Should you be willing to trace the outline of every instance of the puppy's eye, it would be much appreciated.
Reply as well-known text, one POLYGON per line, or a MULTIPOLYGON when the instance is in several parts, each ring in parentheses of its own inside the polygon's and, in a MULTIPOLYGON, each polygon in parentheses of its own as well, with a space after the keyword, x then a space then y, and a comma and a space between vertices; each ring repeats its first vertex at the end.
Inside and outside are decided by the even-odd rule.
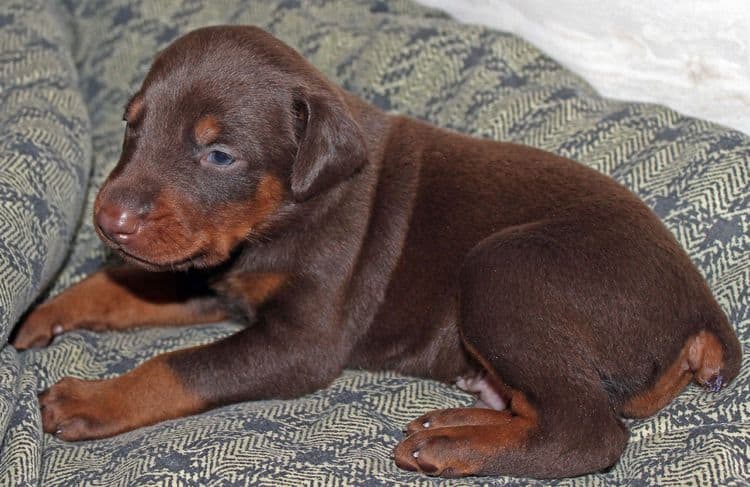
POLYGON ((229 154, 225 152, 217 150, 212 150, 207 156, 207 161, 212 164, 223 166, 229 165, 234 162, 234 158, 229 154))

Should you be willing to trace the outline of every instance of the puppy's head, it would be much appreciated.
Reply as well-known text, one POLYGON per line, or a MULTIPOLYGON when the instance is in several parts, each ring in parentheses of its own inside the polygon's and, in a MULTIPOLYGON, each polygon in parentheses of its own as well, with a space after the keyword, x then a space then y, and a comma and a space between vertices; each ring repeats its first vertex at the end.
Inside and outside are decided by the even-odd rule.
POLYGON ((353 175, 366 161, 365 140, 338 90, 292 49, 259 28, 236 26, 219 26, 196 30, 175 41, 157 56, 139 91, 132 97, 125 110, 126 129, 121 158, 98 194, 94 210, 95 227, 101 238, 127 259, 153 270, 212 266, 225 261, 236 247, 260 234, 282 215, 330 190, 353 175))

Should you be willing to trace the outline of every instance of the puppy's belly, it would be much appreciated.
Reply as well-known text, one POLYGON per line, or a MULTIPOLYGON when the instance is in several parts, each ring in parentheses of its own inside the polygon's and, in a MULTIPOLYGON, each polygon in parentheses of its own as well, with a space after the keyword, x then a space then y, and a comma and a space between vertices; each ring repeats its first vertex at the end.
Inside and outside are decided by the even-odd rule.
POLYGON ((451 304, 444 299, 436 299, 434 303, 443 303, 447 305, 437 314, 435 305, 431 309, 415 306, 411 308, 387 306, 379 313, 373 322, 368 333, 360 339, 350 359, 348 366, 370 370, 389 370, 408 375, 430 378, 452 383, 459 377, 472 375, 475 369, 472 365, 462 345, 457 323, 457 304, 451 304))

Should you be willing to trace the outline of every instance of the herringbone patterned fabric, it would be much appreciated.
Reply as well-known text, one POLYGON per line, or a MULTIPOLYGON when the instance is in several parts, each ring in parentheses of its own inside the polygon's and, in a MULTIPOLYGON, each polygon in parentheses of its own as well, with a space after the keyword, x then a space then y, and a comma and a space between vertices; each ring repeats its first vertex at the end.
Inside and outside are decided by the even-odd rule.
MULTIPOLYGON (((642 196, 678 237, 705 275, 743 340, 746 357, 750 340, 750 168, 750 137, 655 106, 608 101, 597 96, 590 87, 519 38, 482 28, 458 25, 441 15, 409 3, 368 0, 251 2, 246 0, 67 0, 56 6, 42 0, 7 0, 0 5, 0 330, 3 342, 16 320, 49 283, 54 294, 99 266, 105 255, 91 228, 91 200, 107 172, 117 160, 123 129, 122 106, 139 84, 155 52, 181 34, 199 26, 222 23, 252 23, 264 27, 292 45, 341 85, 386 109, 410 114, 473 135, 531 144, 574 158, 615 177, 642 196)), ((389 455, 407 421, 430 409, 469 404, 472 398, 447 385, 384 373, 347 372, 327 389, 297 400, 244 403, 142 429, 101 441, 66 443, 41 433, 36 393, 66 375, 95 379, 123 373, 154 354, 214 340, 231 332, 237 325, 223 324, 181 329, 167 328, 121 333, 75 332, 59 337, 48 349, 18 353, 8 345, 0 351, 0 485, 419 485, 530 484, 526 479, 485 479, 438 481, 396 469, 389 455)), ((697 485, 747 484, 750 479, 750 375, 746 360, 740 377, 719 395, 691 386, 656 417, 631 422, 631 441, 621 461, 609 472, 558 482, 562 485, 646 484, 697 485)))

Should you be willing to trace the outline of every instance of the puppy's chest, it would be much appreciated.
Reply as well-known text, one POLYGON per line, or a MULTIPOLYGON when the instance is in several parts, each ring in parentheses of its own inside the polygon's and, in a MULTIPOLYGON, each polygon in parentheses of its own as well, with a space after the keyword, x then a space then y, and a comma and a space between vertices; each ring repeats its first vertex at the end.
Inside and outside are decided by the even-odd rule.
POLYGON ((242 321, 253 321, 257 309, 278 294, 289 278, 285 273, 260 272, 242 272, 229 275, 211 286, 222 299, 229 313, 242 321))

